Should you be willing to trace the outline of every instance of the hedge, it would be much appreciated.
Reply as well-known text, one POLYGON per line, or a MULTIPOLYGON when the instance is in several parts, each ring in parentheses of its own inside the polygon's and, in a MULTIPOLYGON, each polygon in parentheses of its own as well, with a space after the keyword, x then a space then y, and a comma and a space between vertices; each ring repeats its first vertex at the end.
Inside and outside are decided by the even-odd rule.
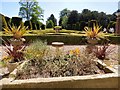
POLYGON ((22 18, 18 17, 12 17, 11 21, 11 25, 13 25, 13 24, 18 27, 22 22, 22 18))
MULTIPOLYGON (((27 42, 31 42, 37 39, 46 40, 47 40, 48 45, 51 45, 51 43, 56 41, 63 42, 64 42, 65 45, 85 45, 86 43, 86 39, 85 38, 87 37, 83 36, 78 36, 64 35, 36 35, 32 36, 24 36, 24 38, 25 38, 27 42)), ((108 36, 108 37, 110 41, 110 43, 115 44, 120 44, 120 36, 116 37, 117 36, 108 36)), ((2 36, 3 39, 7 39, 11 37, 12 36, 2 36)), ((100 42, 99 43, 100 45, 100 42)))

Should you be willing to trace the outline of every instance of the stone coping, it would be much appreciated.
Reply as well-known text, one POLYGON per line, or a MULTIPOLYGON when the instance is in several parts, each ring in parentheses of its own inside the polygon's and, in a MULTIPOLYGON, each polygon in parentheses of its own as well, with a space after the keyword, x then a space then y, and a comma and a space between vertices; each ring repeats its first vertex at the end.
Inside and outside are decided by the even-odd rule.
POLYGON ((116 73, 111 73, 107 74, 98 74, 94 75, 78 76, 62 77, 45 78, 37 78, 22 80, 13 80, 13 78, 5 78, 0 81, 0 84, 2 81, 2 87, 5 88, 70 88, 68 87, 73 88, 108 88, 106 87, 111 88, 117 88, 118 84, 118 74, 116 73))
POLYGON ((31 83, 46 82, 54 82, 63 81, 67 81, 72 80, 70 81, 78 80, 82 80, 97 79, 109 78, 114 77, 119 77, 117 73, 111 73, 107 74, 100 74, 90 75, 78 76, 74 76, 62 77, 58 77, 44 78, 36 78, 21 80, 14 80, 14 78, 3 78, 0 82, 2 81, 2 84, 13 84, 18 83, 16 84, 27 83, 31 83))

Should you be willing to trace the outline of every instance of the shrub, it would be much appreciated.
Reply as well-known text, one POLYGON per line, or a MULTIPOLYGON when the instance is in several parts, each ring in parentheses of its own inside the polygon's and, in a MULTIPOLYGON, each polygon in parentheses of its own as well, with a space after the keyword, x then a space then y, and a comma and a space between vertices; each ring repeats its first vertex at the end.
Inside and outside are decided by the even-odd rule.
MULTIPOLYGON (((26 40, 27 41, 44 40, 47 40, 47 44, 51 45, 52 42, 57 41, 64 42, 65 45, 83 45, 87 44, 86 37, 87 36, 79 35, 81 36, 70 35, 66 34, 68 35, 25 35, 24 37, 26 40)), ((120 40, 119 42, 120 38, 120 36, 105 36, 109 39, 109 43, 114 44, 120 44, 120 40)), ((11 35, 2 35, 3 40, 4 39, 8 39, 11 38, 11 35)), ((102 39, 100 40, 99 40, 98 44, 102 44, 104 40, 106 43, 106 40, 102 39)), ((45 33, 49 32, 47 30, 43 30, 41 31, 45 31, 45 33)), ((65 33, 68 31, 69 33, 69 30, 66 30, 65 33)), ((53 31, 52 29, 53 33, 55 33, 54 29, 53 31)), ((59 31, 62 32, 64 32, 64 30, 59 31)), ((50 32, 51 34, 51 31, 50 32)))
POLYGON ((87 26, 86 22, 84 21, 80 21, 80 31, 84 30, 84 27, 87 26))
POLYGON ((37 29, 35 30, 40 30, 40 24, 38 22, 36 25, 37 29))
POLYGON ((21 23, 22 22, 22 18, 18 17, 12 17, 11 21, 11 25, 17 26, 18 27, 21 23))
POLYGON ((27 60, 33 60, 31 59, 39 60, 43 58, 45 54, 46 52, 47 54, 47 48, 48 50, 46 42, 43 42, 39 40, 35 40, 37 41, 33 41, 33 43, 32 43, 26 48, 24 54, 25 52, 25 56, 27 60))
POLYGON ((59 30, 62 30, 62 27, 60 26, 55 26, 54 29, 58 34, 59 30))
POLYGON ((70 30, 72 29, 72 25, 71 24, 67 24, 67 28, 65 29, 70 30))
POLYGON ((3 61, 7 62, 5 61, 10 62, 16 62, 24 60, 24 55, 23 51, 25 50, 26 46, 25 44, 19 44, 19 46, 16 46, 12 44, 10 40, 5 41, 4 39, 3 41, 5 48, 5 52, 9 55, 3 59, 3 61))
POLYGON ((32 22, 31 20, 32 26, 32 30, 40 30, 40 27, 41 23, 39 22, 32 22))
POLYGON ((85 52, 84 51, 79 53, 79 51, 77 48, 76 50, 72 50, 76 52, 76 53, 72 55, 74 56, 66 57, 70 54, 68 53, 64 55, 62 55, 58 58, 56 58, 51 54, 53 53, 51 49, 49 53, 49 54, 46 55, 42 60, 42 61, 37 60, 37 61, 33 59, 28 61, 28 62, 24 64, 22 68, 18 68, 16 79, 27 79, 31 78, 46 77, 44 78, 51 77, 61 77, 70 76, 87 75, 103 73, 105 72, 101 72, 101 70, 97 67, 95 62, 94 60, 95 58, 93 54, 90 55, 85 52))
POLYGON ((25 25, 27 27, 28 25, 28 29, 31 30, 32 30, 32 25, 31 21, 25 21, 24 23, 24 27, 25 25))
POLYGON ((101 46, 95 47, 97 48, 93 51, 95 55, 98 59, 104 60, 108 54, 109 55, 112 51, 113 53, 113 48, 109 49, 108 49, 110 45, 106 44, 101 46))
POLYGON ((76 24, 75 30, 80 30, 80 23, 78 21, 76 24))
POLYGON ((54 26, 54 24, 52 20, 50 20, 46 22, 46 28, 53 28, 54 26))
POLYGON ((45 30, 45 25, 43 23, 41 26, 42 31, 43 30, 45 30))

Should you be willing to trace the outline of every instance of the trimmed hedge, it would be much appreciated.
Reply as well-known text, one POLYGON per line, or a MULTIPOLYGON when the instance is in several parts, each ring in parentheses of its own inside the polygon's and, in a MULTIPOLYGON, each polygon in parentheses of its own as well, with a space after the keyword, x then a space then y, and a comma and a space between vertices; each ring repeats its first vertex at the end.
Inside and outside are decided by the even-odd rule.
MULTIPOLYGON (((87 37, 83 36, 78 36, 64 35, 36 35, 34 36, 24 36, 24 38, 25 38, 27 42, 31 42, 37 39, 46 40, 48 43, 48 45, 51 45, 51 43, 57 41, 64 42, 65 45, 85 45, 86 43, 86 39, 85 38, 87 37)), ((120 36, 108 36, 108 37, 110 41, 110 43, 115 44, 120 44, 120 36)), ((11 37, 12 36, 2 36, 3 39, 7 39, 11 37)), ((100 45, 100 42, 99 43, 100 45)))
POLYGON ((13 25, 13 24, 18 27, 22 22, 22 18, 18 17, 12 17, 11 21, 11 25, 13 25))

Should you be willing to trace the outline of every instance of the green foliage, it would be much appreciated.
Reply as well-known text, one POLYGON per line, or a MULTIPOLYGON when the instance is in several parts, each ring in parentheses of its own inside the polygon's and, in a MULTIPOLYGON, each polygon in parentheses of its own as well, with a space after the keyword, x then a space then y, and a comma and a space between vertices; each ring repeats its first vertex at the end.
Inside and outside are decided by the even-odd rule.
POLYGON ((27 27, 28 25, 28 29, 31 30, 32 30, 32 25, 31 21, 25 21, 24 23, 24 27, 25 25, 27 27))
POLYGON ((33 60, 31 59, 40 60, 46 55, 48 49, 47 46, 46 42, 43 42, 39 40, 35 40, 37 41, 33 41, 25 50, 24 53, 27 60, 33 60))
POLYGON ((45 30, 45 25, 43 23, 41 26, 42 31, 43 30, 45 30))
POLYGON ((19 26, 22 22, 22 18, 18 17, 12 17, 11 21, 11 25, 13 25, 19 27, 19 26))
POLYGON ((85 26, 87 26, 86 22, 84 21, 80 21, 80 31, 83 31, 85 26))
POLYGON ((70 30, 72 29, 72 25, 68 24, 67 23, 67 28, 65 29, 70 30))
POLYGON ((78 22, 79 18, 78 19, 79 14, 78 16, 78 11, 74 10, 72 11, 71 11, 69 16, 68 17, 68 22, 67 23, 71 25, 74 24, 76 24, 78 22))
MULTIPOLYGON (((36 23, 33 23, 32 21, 32 30, 37 30, 37 28, 36 23)), ((38 28, 38 30, 39 30, 39 29, 38 28)))
POLYGON ((50 20, 46 22, 46 28, 53 28, 54 26, 54 24, 52 20, 50 20))
POLYGON ((60 26, 55 26, 54 29, 57 30, 55 29, 60 30, 63 28, 60 26))
POLYGON ((66 29, 67 28, 68 16, 63 16, 62 19, 62 24, 61 22, 62 26, 61 24, 62 28, 66 29))
POLYGON ((70 14, 70 10, 69 10, 66 8, 61 11, 60 12, 60 18, 65 17, 63 16, 68 16, 70 14))
POLYGON ((34 19, 36 21, 41 20, 43 16, 43 11, 41 7, 39 6, 37 1, 35 0, 28 0, 30 1, 24 0, 20 0, 19 5, 20 3, 19 15, 23 18, 27 19, 28 22, 30 19, 34 19))
MULTIPOLYGON (((114 21, 116 21, 116 17, 115 14, 107 14, 103 12, 93 11, 92 11, 88 9, 83 9, 81 13, 79 13, 75 10, 71 11, 66 9, 64 9, 60 12, 60 16, 59 25, 63 26, 63 28, 70 30, 71 29, 75 29, 76 28, 75 24, 77 24, 77 28, 78 26, 77 22, 81 23, 80 24, 80 28, 79 26, 80 29, 78 30, 84 30, 84 27, 88 25, 86 24, 89 24, 89 21, 94 20, 96 20, 101 27, 102 25, 102 29, 105 28, 107 28, 108 24, 112 21, 116 22, 114 21), (64 21, 63 17, 66 16, 68 17, 68 20, 67 21, 65 20, 65 23, 67 22, 67 24, 66 24, 62 24, 63 21, 64 23, 64 21), (70 14, 67 13, 68 11, 69 13, 70 14)), ((113 27, 115 30, 115 27, 113 24, 114 27, 113 27)))
POLYGON ((78 21, 75 26, 75 30, 80 30, 80 23, 78 21))
MULTIPOLYGON (((71 56, 70 57, 68 56, 72 54, 70 52, 69 54, 69 50, 67 54, 61 55, 57 60, 53 55, 52 56, 53 52, 51 49, 45 58, 42 59, 42 61, 38 60, 33 60, 35 59, 30 60, 23 65, 23 67, 19 68, 18 67, 16 79, 23 79, 38 78, 38 76, 46 78, 51 77, 57 77, 74 76, 78 76, 87 75, 103 73, 105 72, 100 72, 100 68, 99 70, 94 60, 95 58, 93 54, 90 55, 84 51, 80 53, 75 54, 71 56)), ((75 52, 77 51, 79 50, 75 50, 75 52)))
MULTIPOLYGON (((33 41, 41 39, 42 40, 47 40, 47 42, 50 46, 52 42, 57 41, 64 42, 65 45, 85 45, 87 41, 86 40, 86 36, 83 34, 73 35, 75 34, 68 34, 73 32, 68 30, 63 31, 65 30, 61 30, 60 33, 67 33, 65 32, 69 33, 65 35, 47 35, 42 33, 42 34, 39 35, 35 34, 29 34, 24 36, 25 40, 26 38, 26 42, 29 41, 33 41)), ((120 40, 119 42, 120 38, 120 36, 118 36, 108 35, 104 37, 108 38, 111 44, 120 44, 120 40)), ((3 35, 2 33, 2 38, 4 39, 8 39, 12 37, 11 35, 3 35)), ((52 30, 49 31, 50 30, 41 30, 45 32, 44 33, 51 33, 51 32, 52 31, 52 33, 56 33, 54 32, 56 31, 52 29, 52 30)), ((102 44, 100 43, 103 42, 103 39, 102 39, 98 41, 98 44, 102 44)), ((106 41, 105 39, 104 41, 106 41)))
POLYGON ((53 22, 53 26, 56 26, 57 24, 57 20, 54 16, 52 13, 49 18, 46 20, 49 21, 51 20, 53 22))
POLYGON ((60 30, 62 30, 62 27, 60 26, 55 26, 54 29, 56 32, 57 33, 59 33, 60 30))
POLYGON ((59 26, 62 26, 62 28, 66 29, 67 21, 68 17, 70 13, 70 9, 69 11, 66 7, 65 10, 64 8, 61 12, 60 10, 60 15, 59 26))

